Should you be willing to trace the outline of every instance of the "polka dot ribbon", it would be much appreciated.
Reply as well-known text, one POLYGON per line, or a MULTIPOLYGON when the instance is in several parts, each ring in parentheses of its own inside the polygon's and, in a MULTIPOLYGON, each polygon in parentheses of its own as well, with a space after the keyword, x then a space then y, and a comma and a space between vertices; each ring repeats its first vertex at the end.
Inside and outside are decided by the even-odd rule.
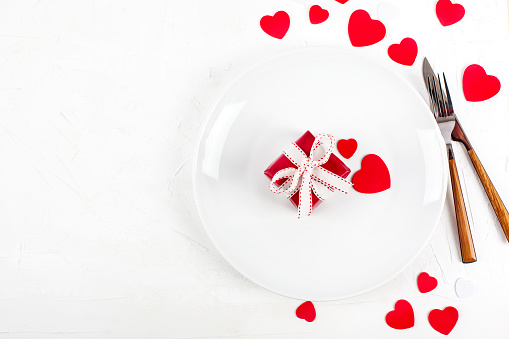
POLYGON ((279 170, 272 179, 270 186, 272 192, 278 194, 283 194, 290 198, 299 191, 298 217, 310 215, 312 210, 312 192, 319 199, 323 201, 332 193, 338 190, 346 194, 352 185, 351 183, 339 176, 320 166, 327 162, 333 150, 335 143, 334 137, 328 134, 319 134, 315 139, 311 149, 309 158, 305 153, 297 144, 293 143, 283 153, 297 168, 290 167, 279 170), (284 178, 288 179, 281 185, 277 187, 276 182, 284 178))

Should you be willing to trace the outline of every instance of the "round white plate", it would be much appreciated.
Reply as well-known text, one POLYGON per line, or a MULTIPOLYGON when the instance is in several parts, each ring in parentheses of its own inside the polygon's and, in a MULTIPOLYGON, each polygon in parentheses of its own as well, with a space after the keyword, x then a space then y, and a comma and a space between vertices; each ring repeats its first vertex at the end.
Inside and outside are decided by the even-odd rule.
POLYGON ((444 143, 437 126, 425 101, 409 84, 377 63, 353 52, 331 48, 316 48, 290 52, 260 63, 239 76, 221 97, 213 109, 201 136, 195 160, 194 184, 197 207, 207 232, 220 253, 242 274, 256 283, 276 293, 297 299, 317 301, 334 300, 355 296, 379 286, 394 277, 413 261, 429 240, 441 214, 447 186, 447 162, 444 143), (269 189, 270 180, 262 173, 282 152, 287 145, 300 137, 308 129, 314 134, 329 133, 339 139, 356 138, 359 146, 354 156, 348 160, 340 157, 353 173, 359 170, 362 158, 371 153, 379 155, 389 167, 392 184, 391 189, 375 194, 362 194, 352 190, 347 196, 337 192, 315 209, 310 217, 298 221, 296 208, 282 196, 271 193, 269 189))

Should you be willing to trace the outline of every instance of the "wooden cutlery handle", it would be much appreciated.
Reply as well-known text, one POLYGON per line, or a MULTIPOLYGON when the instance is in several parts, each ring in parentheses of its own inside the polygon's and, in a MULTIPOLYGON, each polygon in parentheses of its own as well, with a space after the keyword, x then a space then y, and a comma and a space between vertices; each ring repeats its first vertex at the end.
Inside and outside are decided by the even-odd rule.
POLYGON ((449 156, 449 165, 452 188, 458 232, 463 263, 470 263, 476 261, 476 255, 472 237, 463 197, 454 156, 449 156))
POLYGON ((476 170, 491 203, 507 239, 509 242, 509 214, 506 208, 498 194, 485 170, 473 149, 469 149, 468 151, 471 160, 476 170))

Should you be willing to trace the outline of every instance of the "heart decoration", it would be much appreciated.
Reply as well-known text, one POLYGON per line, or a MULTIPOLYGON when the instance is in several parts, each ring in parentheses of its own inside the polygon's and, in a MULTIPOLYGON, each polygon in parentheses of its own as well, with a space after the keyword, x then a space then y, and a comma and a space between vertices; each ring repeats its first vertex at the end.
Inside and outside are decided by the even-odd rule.
POLYGON ((343 157, 347 159, 351 158, 357 149, 358 144, 356 140, 351 138, 352 139, 340 139, 337 143, 337 147, 339 152, 343 157))
POLYGON ((329 16, 329 12, 327 10, 323 9, 318 5, 315 5, 310 8, 309 13, 309 17, 311 24, 319 24, 327 20, 329 16))
POLYGON ((494 96, 500 91, 501 85, 499 79, 496 77, 491 75, 487 75, 483 67, 476 64, 471 64, 465 70, 463 76, 463 90, 466 101, 477 102, 489 99, 494 96))
POLYGON ((397 63, 408 66, 412 66, 415 61, 417 55, 418 49, 417 45, 414 39, 410 38, 404 38, 400 44, 394 44, 388 47, 388 54, 391 59, 397 63))
POLYGON ((429 322, 433 329, 445 335, 449 334, 455 326, 458 320, 459 316, 457 309, 453 307, 447 307, 443 310, 435 309, 430 312, 428 317, 429 322))
POLYGON ((455 286, 455 290, 458 297, 463 298, 468 297, 472 295, 476 292, 477 287, 475 283, 466 279, 460 278, 456 281, 455 286))
POLYGON ((395 329, 399 329, 400 330, 410 328, 414 326, 414 314, 413 309, 410 303, 403 299, 397 301, 395 305, 395 309, 386 314, 386 323, 391 327, 395 329))
POLYGON ((464 7, 460 4, 454 4, 449 0, 439 0, 436 5, 436 14, 438 19, 443 26, 448 26, 456 23, 462 19, 465 15, 465 11, 464 7))
POLYGON ((311 301, 307 301, 303 303, 296 309, 296 315, 298 318, 306 320, 307 322, 311 322, 315 320, 316 316, 316 312, 313 304, 311 301))
POLYGON ((338 2, 342 4, 344 4, 349 1, 347 0, 335 0, 338 2))
POLYGON ((290 24, 290 18, 288 14, 284 11, 278 11, 272 16, 268 15, 261 18, 260 25, 263 31, 267 34, 273 37, 278 39, 282 39, 286 34, 289 28, 290 24))
POLYGON ((438 283, 436 278, 429 276, 429 274, 425 272, 421 272, 423 273, 420 273, 417 279, 417 282, 418 288, 421 293, 425 293, 429 292, 433 290, 437 287, 438 283))
POLYGON ((352 180, 353 186, 356 191, 369 194, 381 192, 390 188, 391 183, 389 170, 383 160, 378 156, 374 154, 368 154, 363 159, 361 163, 361 170, 358 171, 353 175, 352 180))
POLYGON ((348 25, 348 33, 352 46, 356 47, 360 47, 372 45, 380 41, 385 37, 386 29, 383 23, 377 20, 373 20, 367 12, 363 10, 356 10, 351 14, 348 25))

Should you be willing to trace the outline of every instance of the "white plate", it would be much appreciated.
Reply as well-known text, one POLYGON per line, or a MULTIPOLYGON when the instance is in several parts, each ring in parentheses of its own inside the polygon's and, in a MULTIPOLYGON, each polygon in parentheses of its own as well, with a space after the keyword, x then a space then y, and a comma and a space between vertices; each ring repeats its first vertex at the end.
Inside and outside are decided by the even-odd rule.
POLYGON ((352 52, 329 47, 294 51, 258 64, 238 77, 216 103, 202 133, 195 160, 194 185, 197 206, 205 228, 220 253, 242 274, 256 283, 276 293, 297 299, 317 301, 341 299, 357 295, 377 287, 394 277, 413 261, 429 240, 441 214, 447 186, 447 164, 444 142, 427 105, 422 98, 408 83, 375 62, 352 52), (339 139, 355 138, 359 145, 356 155, 344 162, 354 172, 359 170, 363 155, 376 153, 386 162, 391 174, 392 186, 389 190, 375 194, 361 194, 353 190, 347 196, 337 193, 317 207, 309 218, 298 220, 295 207, 283 197, 270 192, 268 179, 263 173, 266 167, 279 156, 284 148, 307 130, 315 134, 328 133, 339 139))

